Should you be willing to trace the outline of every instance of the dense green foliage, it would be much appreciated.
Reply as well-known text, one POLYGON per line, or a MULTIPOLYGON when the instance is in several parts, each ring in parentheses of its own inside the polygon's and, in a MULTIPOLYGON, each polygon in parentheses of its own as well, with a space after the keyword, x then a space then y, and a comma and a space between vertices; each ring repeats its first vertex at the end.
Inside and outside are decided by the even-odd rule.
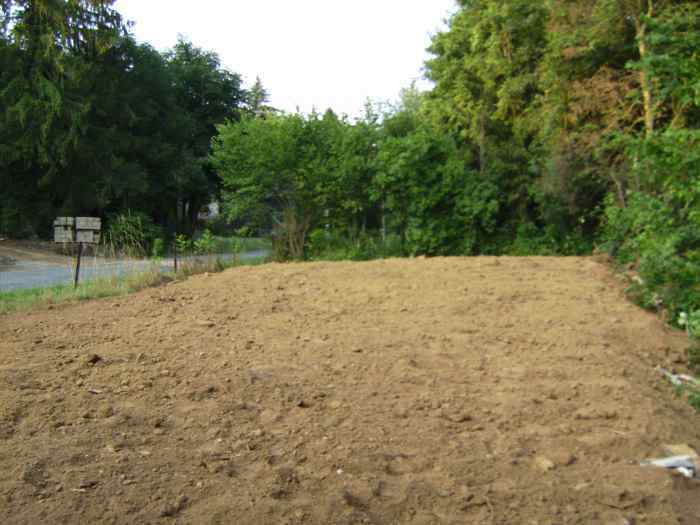
POLYGON ((133 41, 122 19, 107 0, 12 0, 1 4, 0 68, 0 233, 16 236, 49 235, 52 219, 58 215, 96 215, 108 218, 132 209, 144 214, 161 226, 191 233, 199 209, 218 193, 219 183, 208 162, 210 144, 217 123, 238 118, 247 101, 238 76, 221 68, 218 57, 183 40, 165 55, 133 41))
POLYGON ((689 334, 693 337, 700 335, 698 327, 693 325, 700 310, 700 57, 697 52, 700 41, 700 10, 693 4, 680 4, 641 19, 646 26, 647 49, 643 57, 627 65, 630 70, 645 77, 649 85, 652 103, 649 107, 651 115, 645 115, 645 128, 620 130, 610 141, 619 145, 627 159, 626 195, 617 202, 608 202, 605 235, 608 247, 620 262, 634 265, 641 276, 633 290, 643 305, 656 308, 664 307, 674 322, 690 314, 689 334))

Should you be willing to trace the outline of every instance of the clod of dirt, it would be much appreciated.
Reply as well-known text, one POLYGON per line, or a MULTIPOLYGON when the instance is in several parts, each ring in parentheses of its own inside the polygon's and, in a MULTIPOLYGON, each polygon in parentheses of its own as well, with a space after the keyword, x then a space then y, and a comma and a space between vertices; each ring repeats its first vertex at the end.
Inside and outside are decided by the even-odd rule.
POLYGON ((684 352, 676 352, 670 354, 667 361, 667 365, 688 365, 688 359, 684 352))
POLYGON ((598 407, 586 407, 588 408, 579 409, 575 414, 575 418, 579 420, 597 420, 595 419, 613 420, 618 418, 618 414, 616 411, 597 408, 598 407))
POLYGON ((94 480, 82 480, 78 487, 80 489, 90 489, 95 487, 98 485, 98 481, 94 480))
POLYGON ((347 488, 343 490, 342 495, 343 500, 347 505, 355 508, 362 509, 366 507, 366 503, 362 499, 352 494, 347 488))
POLYGON ((272 374, 262 371, 251 369, 247 371, 249 376, 249 380, 251 384, 253 384, 260 381, 264 381, 272 379, 272 374))
POLYGON ((457 412, 446 415, 446 418, 450 421, 454 423, 462 423, 472 421, 472 417, 469 413, 463 412, 457 412))
POLYGON ((664 453, 670 456, 688 456, 696 458, 699 456, 695 449, 686 444, 670 444, 662 446, 664 453))
POLYGON ((611 508, 619 510, 628 510, 644 504, 649 498, 643 494, 639 492, 617 487, 601 487, 600 491, 601 493, 598 499, 599 503, 611 508))
POLYGON ((553 451, 549 458, 553 461, 556 466, 569 467, 575 464, 578 460, 577 456, 574 454, 564 450, 560 451, 553 451))
POLYGON ((175 517, 186 508, 189 501, 187 496, 182 495, 173 503, 169 503, 165 505, 161 511, 160 516, 163 517, 175 517))
POLYGON ((273 410, 265 410, 260 413, 259 417, 260 423, 264 426, 271 425, 279 421, 281 417, 279 413, 273 410))
POLYGON ((90 365, 95 365, 103 361, 103 358, 97 354, 90 354, 84 360, 85 364, 90 365))
POLYGON ((383 495, 386 485, 387 484, 383 481, 379 480, 372 485, 371 492, 372 496, 379 498, 383 495))
POLYGON ((399 418, 400 419, 404 419, 408 418, 410 412, 408 411, 410 410, 405 407, 401 406, 395 408, 394 413, 395 417, 399 418))
POLYGON ((219 390, 216 386, 210 385, 202 390, 198 391, 191 392, 189 396, 191 400, 196 401, 200 401, 211 398, 215 397, 219 390))
POLYGON ((33 486, 36 488, 44 488, 48 482, 48 476, 45 469, 45 464, 42 462, 35 462, 26 466, 22 471, 21 476, 21 480, 28 484, 33 486))
POLYGON ((269 493, 270 497, 277 500, 282 499, 290 495, 296 488, 299 484, 299 479, 295 470, 290 467, 282 467, 277 470, 275 480, 269 493))
POLYGON ((115 411, 113 407, 108 405, 109 406, 104 406, 99 409, 99 416, 106 419, 111 417, 115 415, 115 411))
POLYGON ((556 464, 552 461, 545 457, 539 456, 535 458, 535 464, 538 468, 540 470, 544 472, 548 472, 553 470, 556 468, 556 464))

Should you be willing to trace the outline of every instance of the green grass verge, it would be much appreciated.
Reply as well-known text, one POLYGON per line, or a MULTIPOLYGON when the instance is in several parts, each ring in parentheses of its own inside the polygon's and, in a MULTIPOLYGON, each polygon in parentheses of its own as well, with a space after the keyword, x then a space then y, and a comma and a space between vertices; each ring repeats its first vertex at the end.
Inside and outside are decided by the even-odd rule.
POLYGON ((207 263, 201 262, 183 265, 176 275, 172 272, 162 272, 155 270, 135 273, 119 277, 100 278, 83 282, 76 288, 71 284, 67 284, 48 287, 18 290, 7 292, 0 292, 0 315, 29 310, 35 308, 58 304, 126 295, 146 288, 158 286, 171 281, 206 272, 215 273, 236 266, 260 265, 266 262, 265 258, 242 261, 231 261, 227 262, 216 260, 207 263))
POLYGON ((35 307, 77 301, 124 295, 151 286, 156 286, 174 279, 174 275, 148 271, 121 277, 102 278, 83 282, 76 288, 71 284, 60 285, 43 288, 26 289, 0 293, 0 315, 30 309, 35 307))

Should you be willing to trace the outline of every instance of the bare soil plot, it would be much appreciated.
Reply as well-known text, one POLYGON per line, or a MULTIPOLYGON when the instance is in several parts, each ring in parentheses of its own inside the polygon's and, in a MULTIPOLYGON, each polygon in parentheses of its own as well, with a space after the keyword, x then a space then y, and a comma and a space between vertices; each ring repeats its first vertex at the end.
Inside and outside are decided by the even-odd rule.
POLYGON ((0 318, 0 508, 4 524, 46 523, 377 524, 700 524, 700 486, 663 471, 638 467, 639 460, 661 455, 664 443, 682 443, 700 449, 700 417, 662 382, 653 367, 675 359, 687 344, 683 335, 666 330, 660 320, 630 304, 607 267, 589 258, 455 258, 243 267, 119 298, 0 318))

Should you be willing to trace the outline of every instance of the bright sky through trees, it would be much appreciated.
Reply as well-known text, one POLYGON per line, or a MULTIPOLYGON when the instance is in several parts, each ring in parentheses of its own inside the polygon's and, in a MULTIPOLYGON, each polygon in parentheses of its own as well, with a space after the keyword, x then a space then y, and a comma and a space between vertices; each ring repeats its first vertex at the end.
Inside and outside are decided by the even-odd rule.
POLYGON ((299 108, 306 113, 314 107, 321 111, 328 107, 351 116, 360 115, 367 96, 375 100, 395 100, 401 88, 406 87, 413 81, 422 79, 422 68, 430 38, 454 9, 454 0, 288 0, 235 0, 199 0, 195 3, 183 0, 119 0, 115 6, 128 19, 136 23, 133 30, 139 41, 148 42, 160 50, 173 46, 179 33, 190 39, 197 45, 220 53, 223 65, 243 76, 248 87, 259 74, 271 98, 271 105, 289 111, 299 108))

